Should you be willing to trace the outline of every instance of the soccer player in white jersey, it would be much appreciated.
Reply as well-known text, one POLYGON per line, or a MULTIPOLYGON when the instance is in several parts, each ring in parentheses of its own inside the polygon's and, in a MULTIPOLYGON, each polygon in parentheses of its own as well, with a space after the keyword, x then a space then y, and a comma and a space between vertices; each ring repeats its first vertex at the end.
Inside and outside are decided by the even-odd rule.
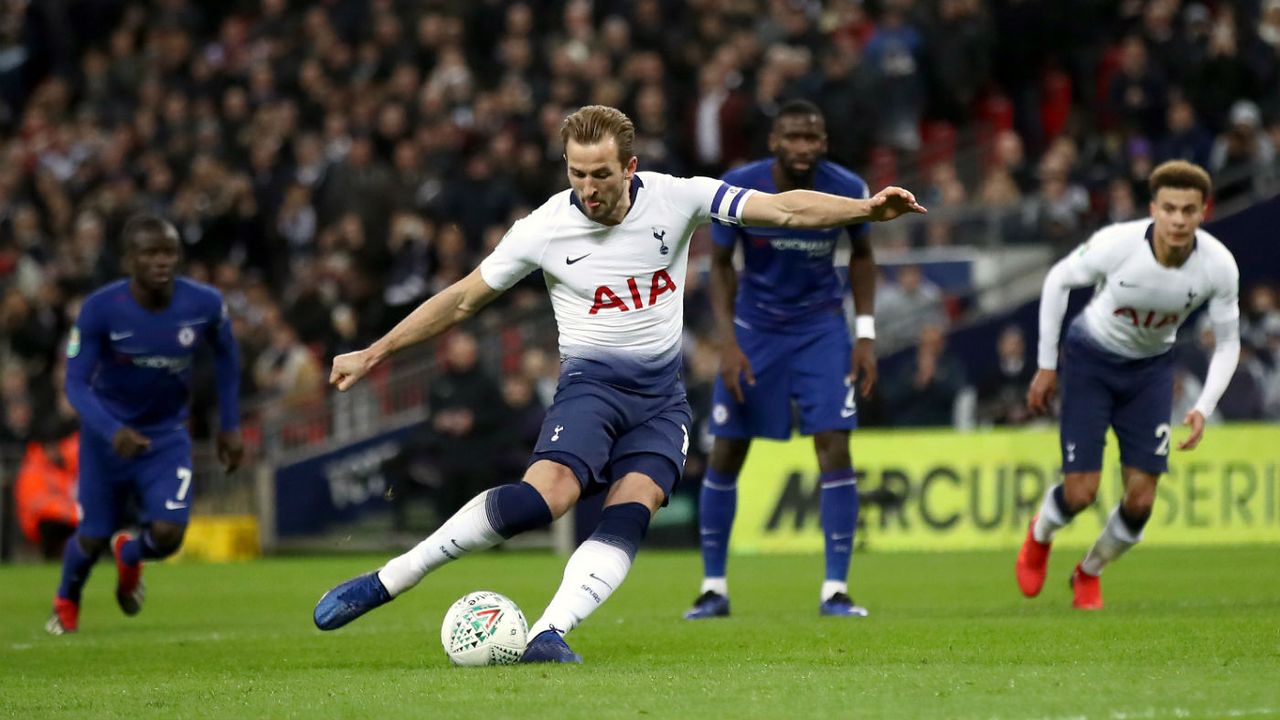
POLYGON ((1064 481, 1049 490, 1029 529, 1016 563, 1016 577, 1023 595, 1034 598, 1043 587, 1050 546, 1056 532, 1095 500, 1100 480, 1103 450, 1108 425, 1114 429, 1119 443, 1125 494, 1096 541, 1070 577, 1076 609, 1102 609, 1100 575, 1105 565, 1140 541, 1154 502, 1158 477, 1166 471, 1171 440, 1172 348, 1178 328, 1197 307, 1206 302, 1216 341, 1202 393, 1183 421, 1191 431, 1178 450, 1193 450, 1203 437, 1205 418, 1212 413, 1235 370, 1239 352, 1238 267, 1224 244, 1200 228, 1212 181, 1204 169, 1184 161, 1169 161, 1155 168, 1149 179, 1151 218, 1106 226, 1052 269, 1045 280, 1040 306, 1038 368, 1028 391, 1027 403, 1034 412, 1045 412, 1058 385, 1059 337, 1070 288, 1095 286, 1093 298, 1067 330, 1062 359, 1061 443, 1064 481))
POLYGON ((723 223, 808 228, 887 220, 923 210, 909 191, 890 187, 865 200, 804 191, 773 194, 744 190, 710 178, 679 178, 637 170, 633 154, 634 126, 624 113, 605 106, 587 106, 568 116, 561 129, 570 186, 514 225, 492 254, 471 274, 425 302, 369 348, 335 357, 330 382, 345 391, 393 352, 436 336, 468 317, 537 268, 543 271, 558 326, 562 361, 559 387, 522 481, 482 492, 420 544, 373 572, 345 581, 320 598, 313 615, 318 628, 333 630, 402 594, 439 566, 561 517, 583 496, 605 492, 605 507, 594 533, 570 556, 559 588, 541 618, 532 625, 524 662, 581 662, 562 638, 609 597, 625 578, 653 514, 664 504, 683 471, 691 419, 680 374, 683 294, 690 237, 697 227, 713 219, 723 223))

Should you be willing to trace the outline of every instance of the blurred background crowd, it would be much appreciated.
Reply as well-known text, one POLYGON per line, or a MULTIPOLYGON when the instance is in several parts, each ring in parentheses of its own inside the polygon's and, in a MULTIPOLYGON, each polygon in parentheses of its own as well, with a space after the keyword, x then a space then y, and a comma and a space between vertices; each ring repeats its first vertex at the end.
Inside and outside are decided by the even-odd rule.
MULTIPOLYGON (((566 185, 557 132, 564 114, 585 103, 617 105, 634 118, 641 169, 711 176, 763 155, 773 113, 788 98, 812 98, 827 114, 832 158, 865 175, 874 189, 891 182, 909 185, 934 212, 926 223, 875 229, 872 241, 883 260, 946 248, 1048 246, 1056 257, 1101 224, 1146 215, 1146 174, 1159 161, 1183 157, 1208 167, 1217 181, 1216 207, 1251 202, 1280 175, 1280 0, 1072 0, 827 0, 2 0, 0 4, 0 365, 0 444, 64 437, 75 420, 60 392, 59 348, 86 292, 120 275, 119 231, 129 215, 145 209, 171 218, 182 234, 188 274, 218 287, 228 299, 243 355, 243 396, 307 409, 323 391, 328 357, 374 340, 420 302, 471 270, 515 220, 566 185)), ((1034 339, 1010 326, 985 367, 966 366, 949 353, 947 330, 974 309, 908 261, 883 277, 878 294, 881 353, 911 345, 910 358, 885 374, 863 424, 965 426, 1027 422, 1021 399, 1032 371, 1034 339)), ((554 331, 536 278, 503 300, 506 310, 435 351, 444 373, 466 386, 467 407, 453 407, 431 384, 433 432, 446 436, 513 435, 490 416, 499 407, 533 433, 556 378, 554 331)), ((1226 419, 1280 419, 1280 317, 1274 285, 1243 288, 1247 343, 1239 374, 1219 412, 1226 419)), ((689 377, 694 410, 704 414, 717 362, 703 275, 708 238, 697 238, 687 295, 689 377)), ((1189 406, 1204 370, 1206 331, 1195 328, 1184 348, 1178 396, 1189 406)), ((200 435, 213 397, 213 381, 197 383, 195 429, 200 435)), ((517 465, 527 447, 521 434, 509 451, 517 465)))

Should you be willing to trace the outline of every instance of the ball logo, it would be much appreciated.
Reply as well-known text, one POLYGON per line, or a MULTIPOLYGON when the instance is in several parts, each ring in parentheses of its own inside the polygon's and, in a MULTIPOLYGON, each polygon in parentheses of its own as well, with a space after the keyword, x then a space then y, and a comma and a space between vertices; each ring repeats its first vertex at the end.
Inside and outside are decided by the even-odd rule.
POLYGON ((502 612, 501 608, 493 607, 476 611, 474 614, 483 620, 482 626, 482 630, 486 632, 490 632, 497 621, 501 616, 502 612))
POLYGON ((194 330, 190 327, 183 327, 179 330, 177 338, 180 344, 185 347, 189 347, 194 343, 196 335, 194 330))

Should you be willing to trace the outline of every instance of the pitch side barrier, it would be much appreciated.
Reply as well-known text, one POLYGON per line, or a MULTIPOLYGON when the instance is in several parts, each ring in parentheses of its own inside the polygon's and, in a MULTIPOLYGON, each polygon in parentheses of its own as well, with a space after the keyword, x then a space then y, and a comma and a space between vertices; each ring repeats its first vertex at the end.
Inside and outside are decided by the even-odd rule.
MULTIPOLYGON (((852 452, 864 502, 859 525, 859 542, 874 550, 1017 549, 1046 490, 1061 477, 1057 431, 1047 429, 993 430, 962 434, 948 430, 858 431, 853 435, 852 452)), ((1161 479, 1154 513, 1145 531, 1144 545, 1178 545, 1280 543, 1280 425, 1209 426, 1204 442, 1192 453, 1175 449, 1185 431, 1171 439, 1170 473, 1161 479)), ((818 467, 808 437, 783 442, 755 441, 739 481, 739 504, 731 546, 734 552, 821 552, 823 545, 819 516, 818 467)), ((1057 544, 1083 547, 1094 541, 1122 494, 1117 443, 1109 437, 1098 501, 1058 535, 1057 544)))

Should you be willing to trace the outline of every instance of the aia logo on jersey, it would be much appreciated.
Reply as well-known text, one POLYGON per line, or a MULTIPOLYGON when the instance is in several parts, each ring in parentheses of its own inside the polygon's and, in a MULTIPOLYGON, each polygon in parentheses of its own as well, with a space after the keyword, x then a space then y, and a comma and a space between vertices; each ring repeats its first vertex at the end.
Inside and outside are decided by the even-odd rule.
POLYGON ((594 315, 602 310, 615 309, 625 312, 634 309, 642 309, 647 306, 652 306, 665 293, 670 292, 674 293, 678 288, 666 270, 659 270, 651 276, 647 292, 647 304, 644 300, 646 293, 642 292, 640 284, 634 276, 626 280, 627 290, 631 304, 627 303, 622 296, 607 286, 599 286, 594 293, 594 302, 588 314, 594 315))
POLYGON ((1153 310, 1142 311, 1129 307, 1120 307, 1113 312, 1113 316, 1127 320, 1134 327, 1139 327, 1147 329, 1158 329, 1170 325, 1176 325, 1180 320, 1180 315, 1176 313, 1166 313, 1153 310))

